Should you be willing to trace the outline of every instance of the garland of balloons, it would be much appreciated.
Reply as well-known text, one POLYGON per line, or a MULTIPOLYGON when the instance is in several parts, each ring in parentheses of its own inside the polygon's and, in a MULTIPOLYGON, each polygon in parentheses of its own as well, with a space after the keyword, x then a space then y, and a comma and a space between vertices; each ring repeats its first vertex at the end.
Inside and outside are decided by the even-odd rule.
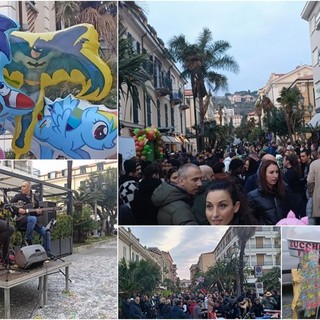
POLYGON ((135 142, 136 156, 142 160, 146 160, 153 161, 163 158, 164 154, 163 141, 162 143, 161 135, 160 131, 156 128, 152 128, 148 128, 142 129, 137 128, 133 130, 134 135, 133 138, 135 142))

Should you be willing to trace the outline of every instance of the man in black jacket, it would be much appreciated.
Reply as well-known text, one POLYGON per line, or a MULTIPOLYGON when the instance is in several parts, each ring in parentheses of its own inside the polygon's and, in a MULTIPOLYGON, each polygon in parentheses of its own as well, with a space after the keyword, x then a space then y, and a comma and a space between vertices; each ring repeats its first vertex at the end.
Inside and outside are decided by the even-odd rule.
POLYGON ((16 203, 20 202, 24 205, 20 207, 15 206, 13 207, 14 213, 16 217, 16 222, 17 230, 26 230, 25 238, 25 242, 28 246, 32 244, 32 236, 34 231, 41 235, 43 239, 43 246, 47 253, 47 256, 51 259, 57 259, 51 252, 51 236, 50 231, 38 222, 37 217, 42 214, 42 210, 39 207, 39 201, 35 196, 31 189, 31 181, 23 181, 21 188, 21 192, 17 194, 11 199, 11 203, 16 203), (28 213, 28 209, 36 209, 34 210, 30 210, 34 213, 28 213))
POLYGON ((140 303, 140 297, 138 296, 136 296, 134 300, 134 301, 131 302, 130 309, 130 319, 143 319, 144 317, 144 315, 141 308, 140 303))

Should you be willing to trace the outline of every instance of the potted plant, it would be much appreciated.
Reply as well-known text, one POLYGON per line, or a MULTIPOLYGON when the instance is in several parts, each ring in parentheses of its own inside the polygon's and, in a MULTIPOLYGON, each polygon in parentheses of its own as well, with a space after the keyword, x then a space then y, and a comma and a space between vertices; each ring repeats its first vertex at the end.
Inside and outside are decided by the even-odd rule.
POLYGON ((57 215, 57 221, 56 225, 51 232, 51 249, 53 254, 57 256, 62 256, 67 255, 72 253, 72 246, 73 242, 72 239, 73 221, 72 216, 65 213, 57 215))

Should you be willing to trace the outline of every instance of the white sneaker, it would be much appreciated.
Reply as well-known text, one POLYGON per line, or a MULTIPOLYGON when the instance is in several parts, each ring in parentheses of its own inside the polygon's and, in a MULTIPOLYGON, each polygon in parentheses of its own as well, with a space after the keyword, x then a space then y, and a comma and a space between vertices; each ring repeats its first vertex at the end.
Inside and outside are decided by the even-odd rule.
POLYGON ((48 224, 47 223, 46 229, 49 230, 50 230, 56 226, 57 220, 53 219, 52 218, 48 224))

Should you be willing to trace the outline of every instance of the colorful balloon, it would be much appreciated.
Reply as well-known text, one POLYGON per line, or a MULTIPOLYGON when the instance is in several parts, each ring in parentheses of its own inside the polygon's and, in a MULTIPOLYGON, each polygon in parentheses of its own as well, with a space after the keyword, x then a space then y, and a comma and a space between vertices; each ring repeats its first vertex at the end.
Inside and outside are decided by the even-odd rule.
POLYGON ((37 122, 34 133, 34 140, 31 149, 34 154, 39 158, 44 159, 50 159, 62 156, 67 158, 80 159, 104 159, 116 155, 116 149, 117 127, 118 121, 116 111, 111 110, 102 105, 91 105, 85 100, 81 100, 70 95, 63 99, 57 99, 53 102, 47 99, 44 111, 44 116, 37 122))
POLYGON ((43 114, 45 91, 46 88, 53 87, 62 82, 70 82, 79 85, 79 93, 75 96, 78 98, 98 101, 106 97, 110 90, 112 83, 112 78, 110 70, 108 66, 99 56, 98 51, 99 47, 98 34, 92 25, 88 24, 81 24, 55 32, 40 33, 18 32, 14 32, 9 36, 12 54, 12 62, 5 67, 4 74, 8 81, 13 87, 18 88, 32 98, 35 105, 33 112, 25 116, 18 116, 15 120, 16 124, 12 146, 18 158, 29 151, 31 144, 33 134, 39 118, 43 114))
MULTIPOLYGON (((4 133, 6 129, 6 122, 10 123, 14 120, 14 116, 30 114, 34 110, 35 105, 32 99, 28 96, 24 94, 20 91, 10 86, 7 82, 2 73, 0 73, 0 133, 4 133)), ((10 63, 12 59, 9 40, 9 34, 14 30, 18 29, 18 25, 10 19, 0 14, 0 70, 2 71, 4 67, 10 63)))

